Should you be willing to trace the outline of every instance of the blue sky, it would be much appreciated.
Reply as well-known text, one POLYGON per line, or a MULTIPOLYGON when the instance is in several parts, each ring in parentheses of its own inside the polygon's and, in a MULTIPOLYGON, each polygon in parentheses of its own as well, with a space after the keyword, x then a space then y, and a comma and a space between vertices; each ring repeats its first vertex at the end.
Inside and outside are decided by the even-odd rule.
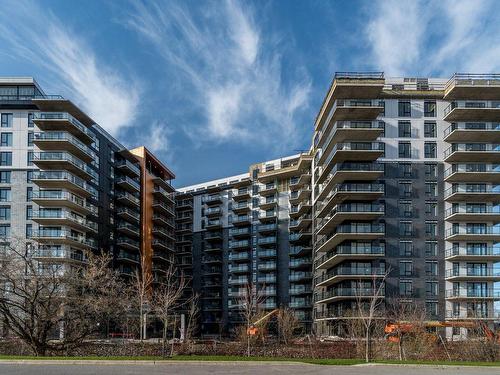
POLYGON ((128 147, 145 144, 177 173, 176 187, 245 172, 249 164, 291 154, 310 146, 314 118, 335 71, 384 70, 387 76, 449 76, 454 72, 500 72, 500 2, 492 0, 446 1, 254 1, 221 0, 217 1, 55 1, 0 0, 0 71, 2 76, 34 76, 48 93, 59 93, 79 104, 102 126, 128 147))

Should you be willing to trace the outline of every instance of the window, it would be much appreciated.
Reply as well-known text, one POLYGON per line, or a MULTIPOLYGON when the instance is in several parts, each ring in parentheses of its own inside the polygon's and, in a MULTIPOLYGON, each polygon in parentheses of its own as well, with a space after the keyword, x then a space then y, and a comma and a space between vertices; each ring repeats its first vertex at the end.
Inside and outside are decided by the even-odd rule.
POLYGON ((13 137, 12 133, 8 133, 2 132, 0 135, 0 146, 12 146, 12 137, 13 137))
POLYGON ((425 213, 430 216, 437 216, 437 203, 435 202, 426 202, 425 204, 426 210, 425 208, 425 213))
POLYGON ((398 113, 399 117, 411 117, 411 103, 412 102, 404 100, 406 101, 399 101, 398 104, 398 113))
POLYGON ((427 158, 436 158, 437 156, 437 143, 433 142, 425 142, 424 147, 424 157, 427 158))
POLYGON ((400 296, 411 296, 413 293, 413 289, 412 280, 400 280, 399 285, 400 296))
POLYGON ((425 121, 424 124, 424 137, 429 138, 435 138, 437 135, 437 126, 436 122, 425 121))
POLYGON ((437 196, 437 183, 435 182, 425 182, 425 193, 426 197, 431 198, 436 198, 437 196))
POLYGON ((0 166, 12 166, 12 152, 0 152, 0 166))
POLYGON ((10 236, 10 228, 11 230, 10 224, 1 224, 0 227, 0 237, 5 238, 9 238, 10 236))
POLYGON ((32 151, 28 151, 27 154, 27 165, 29 166, 33 166, 33 164, 34 152, 32 151))
POLYGON ((402 197, 408 198, 412 196, 412 183, 410 182, 399 182, 399 196, 402 197))
POLYGON ((27 187, 27 201, 30 202, 32 201, 33 193, 33 188, 31 187, 27 187))
POLYGON ((1 124, 0 124, 2 128, 11 128, 12 126, 13 114, 9 113, 2 113, 1 116, 1 124))
POLYGON ((0 220, 10 220, 11 218, 11 207, 9 206, 0 206, 0 220))
POLYGON ((411 158, 411 143, 409 142, 399 142, 398 147, 399 153, 399 157, 402 158, 411 158))
POLYGON ((437 276, 438 274, 438 265, 437 261, 426 261, 425 264, 425 268, 426 276, 437 276))
POLYGON ((412 202, 410 201, 400 201, 399 204, 399 211, 400 217, 404 217, 408 218, 413 216, 413 211, 412 202))
POLYGON ((10 202, 11 200, 11 189, 9 188, 0 188, 0 202, 10 202))
POLYGON ((412 236, 413 232, 412 223, 411 221, 401 221, 399 225, 399 232, 400 236, 412 236))
POLYGON ((33 113, 28 113, 28 126, 29 128, 33 128, 34 126, 34 121, 33 123, 34 115, 33 113))
POLYGON ((399 275, 402 276, 411 276, 413 273, 413 262, 409 260, 401 260, 399 263, 399 275))
POLYGON ((438 302, 436 301, 426 301, 426 312, 427 316, 432 317, 437 317, 438 315, 438 302))
POLYGON ((378 114, 381 116, 385 116, 385 101, 380 99, 378 104, 381 108, 382 106, 382 111, 378 114))
POLYGON ((437 165, 432 163, 426 163, 425 166, 425 173, 426 177, 437 177, 437 165))
POLYGON ((34 145, 33 143, 34 139, 34 132, 30 132, 32 131, 28 132, 28 136, 27 143, 28 147, 30 147, 34 145))
POLYGON ((411 241, 401 241, 399 244, 399 255, 402 256, 406 256, 408 257, 413 255, 413 246, 411 241))
POLYGON ((27 220, 31 220, 33 216, 33 207, 30 205, 29 204, 26 208, 26 218, 27 220))
POLYGON ((0 183, 11 183, 11 171, 0 171, 0 183))
POLYGON ((426 235, 432 237, 436 237, 437 235, 437 222, 426 221, 425 224, 426 231, 426 235))
POLYGON ((28 238, 28 239, 32 237, 33 230, 32 225, 33 224, 26 224, 26 238, 28 238))
POLYGON ((433 241, 426 241, 425 244, 425 255, 428 256, 437 256, 437 242, 433 241))
POLYGON ((438 296, 438 282, 436 281, 426 281, 426 296, 429 297, 434 297, 438 296))
POLYGON ((402 177, 411 177, 412 175, 412 164, 410 163, 399 163, 399 176, 402 177))
POLYGON ((424 117, 436 117, 436 102, 434 101, 425 101, 424 104, 424 117))
POLYGON ((408 138, 412 136, 411 133, 411 122, 409 121, 398 121, 398 136, 408 138))
POLYGON ((32 170, 28 170, 27 173, 27 183, 32 183, 33 175, 34 175, 34 171, 32 170))

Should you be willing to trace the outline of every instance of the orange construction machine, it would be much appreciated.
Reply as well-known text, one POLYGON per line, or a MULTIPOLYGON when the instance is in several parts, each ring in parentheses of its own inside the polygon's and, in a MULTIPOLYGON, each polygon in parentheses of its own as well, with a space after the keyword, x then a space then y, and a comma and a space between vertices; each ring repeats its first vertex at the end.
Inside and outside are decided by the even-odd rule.
POLYGON ((254 336, 257 335, 258 331, 257 325, 262 322, 279 312, 279 309, 275 309, 257 320, 250 325, 247 330, 247 334, 250 336, 254 336))

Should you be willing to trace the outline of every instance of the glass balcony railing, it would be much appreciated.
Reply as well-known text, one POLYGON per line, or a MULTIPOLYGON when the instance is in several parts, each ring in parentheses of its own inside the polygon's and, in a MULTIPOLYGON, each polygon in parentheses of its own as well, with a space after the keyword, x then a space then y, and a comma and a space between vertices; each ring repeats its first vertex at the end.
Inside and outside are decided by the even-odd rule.
POLYGON ((361 246, 357 246, 357 243, 352 245, 341 245, 336 247, 334 251, 326 254, 318 259, 318 264, 322 264, 332 258, 341 255, 377 255, 381 256, 381 257, 385 255, 385 246, 383 245, 377 246, 373 245, 361 246))
POLYGON ((495 256, 500 257, 500 247, 475 246, 470 247, 454 247, 445 251, 445 257, 462 256, 475 256, 479 257, 484 256, 495 256))
POLYGON ((236 236, 241 235, 250 234, 250 228, 231 228, 229 232, 230 235, 232 236, 236 236))
POLYGON ((121 167, 125 167, 132 171, 137 175, 140 175, 140 169, 139 167, 128 160, 120 160, 116 162, 116 167, 121 168, 121 167))
POLYGON ((477 290, 471 289, 452 289, 446 290, 446 298, 487 298, 500 299, 500 289, 489 289, 478 289, 477 290))
POLYGON ((65 191, 43 190, 33 192, 33 199, 48 200, 64 200, 70 202, 74 204, 82 207, 94 214, 97 214, 98 210, 97 207, 89 203, 83 198, 71 193, 65 191))
POLYGON ((465 267, 460 267, 458 268, 450 269, 446 270, 446 277, 496 277, 500 278, 500 269, 489 267, 480 267, 476 268, 470 267, 469 268, 465 267))
POLYGON ((461 122, 457 123, 452 123, 449 127, 445 129, 444 134, 445 137, 449 135, 452 132, 456 130, 468 130, 479 131, 483 130, 488 131, 500 131, 500 123, 496 123, 480 122, 476 123, 468 122, 466 123, 461 122))
POLYGON ((333 269, 320 276, 316 277, 316 283, 320 283, 327 280, 337 276, 382 276, 386 274, 385 268, 365 267, 346 267, 342 266, 333 269))
POLYGON ((445 190, 444 194, 445 198, 457 193, 464 194, 500 194, 500 185, 473 184, 452 184, 452 187, 445 190))
POLYGON ((448 228, 445 232, 445 237, 456 235, 500 235, 500 227, 487 226, 479 225, 481 226, 461 227, 456 227, 448 228))
MULTIPOLYGON (((327 291, 315 293, 314 297, 314 301, 316 302, 332 298, 339 297, 363 297, 374 296, 376 291, 372 288, 334 288, 334 289, 327 291)), ((385 290, 383 289, 377 294, 381 297, 385 296, 385 290)))
POLYGON ((131 185, 134 189, 139 190, 140 190, 140 183, 137 181, 127 176, 121 176, 116 179, 116 181, 117 183, 122 184, 126 184, 131 185))
POLYGON ((85 134, 90 138, 95 139, 95 135, 85 126, 78 120, 74 117, 68 113, 62 112, 39 112, 34 114, 34 120, 66 120, 74 126, 80 131, 85 134))
POLYGON ((98 156, 87 146, 76 137, 67 132, 55 132, 49 131, 51 132, 34 133, 34 140, 47 141, 66 141, 70 143, 88 156, 95 160, 98 156))
POLYGON ((444 113, 445 118, 453 109, 496 109, 500 108, 500 102, 492 101, 491 102, 487 101, 453 101, 445 108, 444 113))

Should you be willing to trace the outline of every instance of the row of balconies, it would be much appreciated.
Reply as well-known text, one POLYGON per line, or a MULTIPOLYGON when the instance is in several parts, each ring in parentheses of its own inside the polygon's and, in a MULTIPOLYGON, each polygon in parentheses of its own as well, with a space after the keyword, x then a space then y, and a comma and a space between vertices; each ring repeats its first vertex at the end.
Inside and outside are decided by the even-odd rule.
POLYGON ((500 182, 500 164, 471 163, 467 163, 465 164, 452 164, 449 168, 444 171, 444 182, 486 182, 496 183, 500 182))
POLYGON ((32 238, 36 240, 41 243, 51 242, 51 244, 58 244, 74 246, 80 248, 95 247, 95 240, 88 238, 83 234, 79 234, 73 231, 62 228, 45 228, 41 227, 38 231, 32 231, 32 238))
POLYGON ((34 114, 34 122, 41 131, 66 131, 70 133, 89 146, 94 141, 96 137, 89 129, 73 116, 65 112, 39 112, 34 114))
POLYGON ((92 221, 88 220, 83 216, 77 215, 71 211, 59 209, 47 209, 41 208, 40 211, 32 211, 32 220, 42 225, 51 226, 69 226, 76 229, 76 230, 97 232, 98 228, 96 223, 92 221))
POLYGON ((89 163, 96 159, 97 155, 85 144, 76 137, 68 132, 63 131, 59 132, 53 131, 48 132, 36 133, 34 135, 33 143, 41 150, 64 151, 68 151, 85 162, 89 163))
POLYGON ((385 234, 385 225, 382 223, 351 223, 349 224, 344 224, 337 226, 333 232, 323 237, 317 244, 316 252, 328 252, 343 241, 348 240, 356 241, 357 240, 364 240, 368 241, 375 240, 384 236, 385 234))
POLYGON ((83 179, 67 171, 37 171, 33 173, 32 181, 37 184, 40 188, 49 189, 64 189, 69 190, 80 196, 87 197, 94 196, 92 197, 97 197, 98 193, 94 187, 90 185, 83 179))
MULTIPOLYGON (((319 304, 324 303, 329 303, 337 301, 346 299, 369 298, 374 298, 376 294, 374 288, 347 288, 339 287, 326 291, 318 292, 314 294, 314 302, 319 304)), ((381 289, 377 295, 378 297, 383 298, 385 295, 385 290, 381 289)))
POLYGON ((40 206, 49 207, 66 207, 76 212, 86 215, 90 214, 97 215, 98 211, 97 207, 89 202, 84 198, 70 192, 61 190, 41 190, 33 192, 32 201, 40 206))
POLYGON ((317 261, 316 269, 328 269, 346 260, 355 260, 372 259, 383 258, 385 255, 385 244, 375 245, 371 244, 367 245, 358 245, 356 242, 351 245, 341 245, 336 247, 334 251, 328 253, 320 257, 317 261))
POLYGON ((323 274, 315 278, 315 285, 318 287, 331 285, 347 279, 368 279, 384 277, 386 272, 385 268, 371 267, 373 266, 363 267, 359 267, 339 266, 339 267, 331 269, 323 274))
POLYGON ((500 101, 468 100, 462 100, 458 101, 453 101, 445 108, 443 120, 450 122, 459 121, 475 120, 476 121, 497 121, 500 115, 500 101))

